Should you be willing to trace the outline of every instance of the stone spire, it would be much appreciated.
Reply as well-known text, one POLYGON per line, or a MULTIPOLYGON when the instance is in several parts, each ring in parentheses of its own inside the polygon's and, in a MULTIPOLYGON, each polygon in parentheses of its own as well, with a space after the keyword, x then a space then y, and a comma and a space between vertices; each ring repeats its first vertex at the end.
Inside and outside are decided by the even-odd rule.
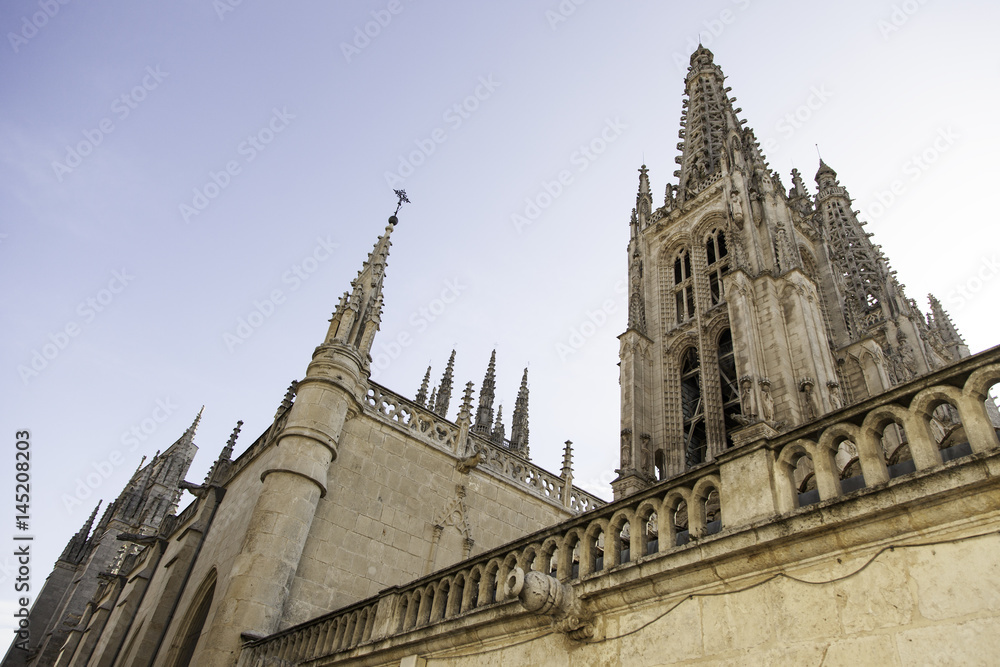
POLYGON ((893 280, 885 258, 878 247, 870 241, 871 234, 864 231, 851 206, 852 201, 846 189, 840 185, 835 171, 821 160, 815 179, 819 189, 816 198, 816 203, 829 246, 831 259, 836 269, 835 274, 843 281, 842 290, 849 334, 854 341, 860 339, 868 329, 878 325, 885 319, 882 305, 888 295, 887 286, 893 280))
POLYGON ((80 564, 88 551, 89 537, 98 511, 101 503, 99 502, 87 520, 76 534, 70 539, 59 558, 62 561, 73 564, 80 564))
POLYGON ((432 406, 434 405, 437 399, 437 388, 436 386, 432 388, 427 405, 432 406))
POLYGON ((218 483, 222 482, 227 472, 232 460, 232 454, 234 450, 236 442, 244 422, 242 420, 238 420, 227 443, 222 450, 218 458, 206 476, 204 484, 208 485, 214 482, 218 483))
POLYGON ((732 90, 724 85, 725 77, 720 67, 713 62, 713 54, 702 45, 692 55, 685 83, 687 99, 683 100, 679 148, 683 153, 676 159, 681 167, 675 174, 679 179, 678 196, 681 202, 690 200, 702 191, 724 171, 730 170, 726 163, 728 159, 727 143, 732 132, 742 135, 742 123, 737 117, 738 109, 733 109, 728 93, 732 90))
POLYGON ((645 228, 649 223, 652 210, 652 199, 647 167, 644 163, 639 170, 640 175, 639 182, 639 186, 636 200, 637 222, 639 230, 645 228))
POLYGON ((446 416, 450 405, 450 401, 453 387, 453 374, 456 351, 453 349, 440 383, 436 400, 431 407, 434 412, 442 417, 446 416))
POLYGON ((568 439, 565 443, 562 469, 560 475, 562 480, 561 499, 564 508, 569 509, 572 505, 572 486, 573 480, 572 457, 572 442, 568 439))
POLYGON ((495 393, 495 366, 496 352, 494 348, 492 353, 480 392, 478 408, 473 430, 485 434, 490 434, 493 421, 493 405, 495 393))
POLYGON ((382 288, 389 251, 391 246, 390 235, 398 222, 398 218, 394 215, 389 218, 389 223, 369 254, 357 276, 351 283, 351 289, 344 293, 331 319, 325 345, 340 345, 354 351, 361 358, 363 367, 368 368, 368 357, 375 334, 379 328, 383 302, 382 288))
POLYGON ((502 419, 502 403, 497 410, 496 417, 491 434, 491 439, 495 444, 502 445, 505 438, 505 428, 502 419))
POLYGON ((515 403, 513 415, 510 442, 511 449, 516 451, 527 458, 529 454, 529 439, 528 406, 529 391, 527 382, 528 378, 528 369, 525 367, 519 391, 515 403))
POLYGON ((936 332, 944 344, 952 355, 953 360, 969 356, 970 352, 968 347, 939 300, 932 294, 928 294, 928 298, 931 308, 931 312, 928 318, 928 326, 936 332))
POLYGON ((469 381, 466 385, 462 404, 459 411, 458 420, 460 422, 465 421, 467 422, 471 420, 472 403, 472 399, 474 392, 474 382, 469 381))
POLYGON ((431 365, 428 366, 420 387, 415 397, 415 402, 422 407, 427 407, 427 400, 431 369, 431 365))
POLYGON ((562 478, 571 477, 573 472, 572 465, 573 450, 572 447, 572 441, 568 440, 565 442, 563 462, 561 473, 562 478))

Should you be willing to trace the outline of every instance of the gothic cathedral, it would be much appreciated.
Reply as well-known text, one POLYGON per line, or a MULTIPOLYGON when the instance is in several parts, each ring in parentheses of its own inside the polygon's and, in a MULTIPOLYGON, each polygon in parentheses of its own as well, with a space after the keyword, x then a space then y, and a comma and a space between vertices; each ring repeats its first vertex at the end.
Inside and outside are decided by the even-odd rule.
POLYGON ((620 340, 621 429, 620 462, 610 504, 574 486, 571 442, 558 473, 539 468, 530 459, 527 370, 522 378, 509 433, 494 406, 496 357, 490 357, 475 407, 473 382, 466 383, 454 421, 448 418, 454 387, 454 351, 439 383, 431 388, 431 368, 412 400, 370 380, 370 352, 383 312, 383 283, 399 207, 338 304, 300 379, 288 389, 269 427, 233 459, 241 421, 201 484, 186 481, 199 418, 172 446, 143 465, 95 524, 97 510, 64 550, 2 665, 77 667, 275 667, 345 665, 881 664, 970 663, 1000 651, 1000 578, 995 561, 1000 542, 1000 418, 988 393, 1000 380, 1000 347, 972 355, 936 299, 926 317, 903 290, 831 167, 820 161, 813 194, 795 169, 789 189, 769 167, 709 51, 699 46, 686 75, 676 179, 655 208, 648 171, 642 166, 628 245, 628 325, 620 340), (195 497, 185 509, 176 507, 183 489, 195 497))

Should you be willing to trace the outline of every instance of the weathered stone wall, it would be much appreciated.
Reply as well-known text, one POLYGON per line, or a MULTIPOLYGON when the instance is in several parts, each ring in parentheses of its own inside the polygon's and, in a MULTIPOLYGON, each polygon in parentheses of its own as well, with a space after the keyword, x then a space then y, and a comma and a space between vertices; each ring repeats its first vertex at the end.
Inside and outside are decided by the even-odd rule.
POLYGON ((570 517, 571 513, 476 467, 466 475, 456 470, 456 457, 420 441, 394 426, 362 414, 345 425, 337 460, 331 465, 327 497, 321 500, 292 589, 282 626, 286 627, 371 596, 389 586, 405 583, 428 573, 570 517), (472 542, 469 554, 462 553, 466 532, 472 542), (442 525, 441 534, 435 542, 435 525, 442 525))
MULTIPOLYGON (((1000 570, 995 554, 1000 547, 996 519, 977 528, 989 536, 928 546, 833 554, 786 572, 810 584, 780 576, 755 586, 752 578, 696 591, 682 590, 656 597, 651 590, 631 592, 630 597, 645 594, 646 601, 603 618, 605 641, 581 644, 557 632, 516 646, 531 634, 512 637, 500 642, 468 642, 454 650, 425 654, 429 664, 452 654, 443 665, 518 665, 543 663, 550 666, 625 665, 632 667, 659 665, 913 665, 990 665, 1000 650, 1000 570), (739 592, 726 592, 726 588, 746 588, 739 592), (486 652, 506 644, 502 651, 486 652)), ((359 664, 399 664, 395 661, 355 661, 359 664)), ((956 538, 958 533, 936 537, 936 541, 956 538)), ((532 635, 549 630, 538 627, 532 635)))

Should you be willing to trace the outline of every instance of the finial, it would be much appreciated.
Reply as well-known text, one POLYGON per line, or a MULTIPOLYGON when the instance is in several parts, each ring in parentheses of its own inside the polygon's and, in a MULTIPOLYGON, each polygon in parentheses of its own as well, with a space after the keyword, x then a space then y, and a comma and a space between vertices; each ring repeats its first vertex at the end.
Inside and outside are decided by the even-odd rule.
POLYGON ((227 459, 231 457, 237 439, 241 430, 241 428, 244 422, 242 420, 238 420, 235 427, 232 432, 226 446, 223 451, 222 457, 227 459))
POLYGON ((410 201, 407 197, 405 190, 401 189, 396 189, 394 192, 398 199, 397 207, 393 215, 389 218, 389 222, 393 225, 397 224, 398 220, 397 215, 403 203, 410 203, 410 201))
POLYGON ((818 158, 822 161, 822 158, 819 147, 817 142, 816 144, 814 144, 817 151, 818 158))
POLYGON ((568 440, 565 442, 563 464, 561 473, 563 478, 572 476, 572 441, 568 440))

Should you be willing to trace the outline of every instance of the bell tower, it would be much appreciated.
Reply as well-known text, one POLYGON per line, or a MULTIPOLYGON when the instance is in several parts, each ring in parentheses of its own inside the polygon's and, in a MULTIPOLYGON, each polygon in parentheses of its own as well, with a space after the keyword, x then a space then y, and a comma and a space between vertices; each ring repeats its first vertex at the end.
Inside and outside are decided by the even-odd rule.
POLYGON ((668 183, 663 204, 654 211, 648 169, 642 165, 628 248, 629 326, 620 339, 622 408, 620 469, 612 485, 617 499, 710 460, 733 445, 733 432, 746 425, 763 422, 774 428, 799 423, 834 407, 828 394, 838 378, 815 283, 804 271, 796 239, 801 218, 790 205, 777 175, 768 168, 752 130, 740 119, 724 75, 708 50, 701 46, 692 56, 685 82, 676 185, 668 183))

